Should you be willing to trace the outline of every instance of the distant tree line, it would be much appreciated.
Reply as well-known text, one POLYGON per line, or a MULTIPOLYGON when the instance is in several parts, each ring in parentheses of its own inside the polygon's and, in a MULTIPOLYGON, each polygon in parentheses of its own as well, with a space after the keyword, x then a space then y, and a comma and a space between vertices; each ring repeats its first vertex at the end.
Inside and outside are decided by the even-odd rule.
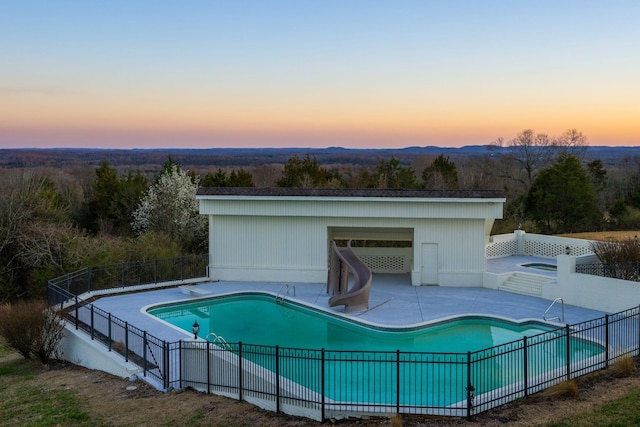
POLYGON ((0 302, 44 295, 46 280, 89 265, 113 264, 131 260, 169 258, 188 253, 205 253, 207 249, 207 222, 199 213, 195 194, 198 187, 248 187, 257 186, 457 190, 480 189, 504 191, 507 200, 503 220, 496 221, 493 233, 510 232, 519 227, 531 232, 554 233, 640 228, 640 156, 630 157, 617 164, 604 164, 598 159, 585 161, 588 148, 586 137, 576 130, 570 130, 555 138, 526 129, 508 141, 500 138, 494 144, 502 149, 483 155, 452 159, 444 154, 429 157, 419 156, 409 161, 402 161, 394 157, 378 159, 367 166, 339 163, 322 165, 310 154, 292 156, 283 164, 264 164, 256 167, 229 169, 217 165, 201 171, 185 170, 171 157, 154 173, 115 169, 106 159, 95 169, 0 169, 0 178, 3 185, 0 202, 0 302))

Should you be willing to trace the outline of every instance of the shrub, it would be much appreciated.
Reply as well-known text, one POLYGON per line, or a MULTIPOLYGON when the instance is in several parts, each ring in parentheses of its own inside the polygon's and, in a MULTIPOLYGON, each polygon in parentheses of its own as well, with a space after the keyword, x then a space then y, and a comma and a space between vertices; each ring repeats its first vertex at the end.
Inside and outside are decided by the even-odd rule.
POLYGON ((44 364, 49 363, 50 359, 56 355, 57 348, 62 336, 64 324, 58 312, 47 307, 46 302, 39 300, 23 301, 13 304, 5 304, 0 307, 0 334, 8 344, 20 353, 24 358, 29 359, 34 356, 44 364))
POLYGON ((401 427, 403 426, 402 417, 399 415, 397 415, 390 418, 390 426, 393 427, 401 427))
POLYGON ((618 241, 600 241, 592 242, 591 248, 601 262, 607 264, 633 262, 640 261, 640 244, 636 238, 625 238, 618 241))
POLYGON ((640 259, 640 242, 635 238, 626 238, 618 241, 602 241, 592 242, 591 248, 602 264, 606 265, 605 276, 628 280, 635 280, 638 274, 637 270, 640 259))
POLYGON ((577 384, 574 380, 568 380, 557 384, 541 392, 541 395, 546 398, 553 399, 562 398, 573 397, 577 396, 579 391, 577 384))
POLYGON ((627 377, 632 375, 635 371, 635 364, 633 358, 629 357, 626 357, 619 360, 609 367, 609 371, 611 372, 613 376, 618 377, 627 377))

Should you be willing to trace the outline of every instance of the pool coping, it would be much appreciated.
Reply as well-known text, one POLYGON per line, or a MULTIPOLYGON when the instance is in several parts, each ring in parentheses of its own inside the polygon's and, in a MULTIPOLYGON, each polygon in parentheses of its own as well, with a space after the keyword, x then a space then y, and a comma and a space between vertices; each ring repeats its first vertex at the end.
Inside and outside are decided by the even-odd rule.
MULTIPOLYGON (((464 315, 487 316, 505 319, 516 323, 531 320, 540 320, 551 302, 545 299, 479 287, 465 287, 411 286, 407 276, 387 275, 376 275, 371 289, 369 311, 344 314, 342 307, 328 307, 328 297, 325 283, 293 284, 298 294, 287 298, 346 319, 352 319, 365 324, 372 324, 390 328, 401 326, 410 327, 456 318, 464 315)), ((253 291, 277 295, 284 283, 264 282, 202 282, 190 285, 208 293, 202 296, 187 296, 177 287, 165 288, 127 294, 103 296, 94 301, 95 306, 116 316, 162 339, 173 341, 192 338, 188 332, 167 327, 146 312, 143 308, 174 302, 184 302, 232 293, 253 291)), ((565 304, 565 323, 572 324, 601 317, 606 313, 565 304)))
MULTIPOLYGON (((288 302, 312 311, 346 322, 384 332, 411 332, 455 322, 461 320, 497 320, 518 327, 530 325, 537 325, 549 327, 551 331, 563 328, 566 324, 534 318, 523 318, 518 320, 507 317, 482 313, 470 313, 448 316, 407 325, 387 325, 367 320, 363 320, 324 308, 290 296, 281 303, 288 302)), ((228 298, 239 296, 257 296, 274 297, 274 303, 278 295, 272 292, 244 290, 212 295, 208 295, 186 300, 179 300, 147 305, 140 309, 142 313, 181 331, 189 332, 170 323, 148 312, 156 309, 167 308, 183 304, 188 304, 228 298)))

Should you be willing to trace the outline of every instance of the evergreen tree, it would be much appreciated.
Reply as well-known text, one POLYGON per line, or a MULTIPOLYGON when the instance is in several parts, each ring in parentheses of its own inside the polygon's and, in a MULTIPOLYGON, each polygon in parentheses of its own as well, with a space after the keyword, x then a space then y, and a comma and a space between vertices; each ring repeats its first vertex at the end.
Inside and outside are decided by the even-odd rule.
POLYGON ((582 166, 578 158, 572 155, 564 153, 556 160, 552 166, 539 172, 526 198, 525 205, 525 213, 539 224, 544 233, 563 233, 590 230, 597 224, 601 216, 597 206, 596 195, 589 174, 582 166))
POLYGON ((102 232, 112 234, 130 234, 131 230, 129 226, 131 219, 131 215, 139 202, 142 195, 148 188, 148 181, 145 176, 138 172, 134 174, 129 173, 119 178, 117 172, 105 159, 96 171, 96 178, 92 185, 89 193, 80 213, 78 221, 80 226, 94 234, 102 232))
POLYGON ((393 156, 388 162, 383 159, 379 162, 371 176, 369 187, 387 189, 414 189, 419 187, 419 184, 416 178, 415 173, 411 167, 401 165, 400 161, 393 156))
POLYGON ((229 176, 228 183, 230 187, 254 187, 253 178, 252 174, 244 169, 241 168, 237 170, 233 170, 229 176))
POLYGON ((234 170, 228 175, 220 168, 215 174, 207 173, 200 182, 200 187, 254 187, 253 178, 252 174, 241 167, 238 171, 234 170))
POLYGON ((277 182, 277 186, 282 187, 315 188, 340 188, 347 185, 337 172, 331 172, 319 165, 316 158, 311 158, 308 153, 302 160, 296 155, 288 160, 284 167, 281 178, 277 182))
POLYGON ((455 164, 449 160, 449 156, 445 158, 443 154, 441 154, 435 158, 431 165, 427 166, 424 170, 422 175, 425 188, 439 190, 458 189, 458 176, 455 164))
POLYGON ((597 192, 604 189, 606 185, 607 181, 607 172, 602 163, 601 159, 597 159, 587 164, 587 169, 591 178, 592 183, 597 192))
POLYGON ((200 182, 201 187, 228 187, 228 178, 226 174, 223 170, 219 168, 214 175, 210 172, 205 175, 200 182))

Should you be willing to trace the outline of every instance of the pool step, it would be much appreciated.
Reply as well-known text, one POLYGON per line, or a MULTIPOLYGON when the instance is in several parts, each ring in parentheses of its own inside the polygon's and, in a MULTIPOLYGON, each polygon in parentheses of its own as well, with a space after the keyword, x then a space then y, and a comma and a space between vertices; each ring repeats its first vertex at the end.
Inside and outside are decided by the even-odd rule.
POLYGON ((505 281, 498 286, 499 291, 500 290, 524 295, 537 296, 541 296, 544 285, 549 283, 552 279, 546 277, 524 273, 515 272, 505 281))

